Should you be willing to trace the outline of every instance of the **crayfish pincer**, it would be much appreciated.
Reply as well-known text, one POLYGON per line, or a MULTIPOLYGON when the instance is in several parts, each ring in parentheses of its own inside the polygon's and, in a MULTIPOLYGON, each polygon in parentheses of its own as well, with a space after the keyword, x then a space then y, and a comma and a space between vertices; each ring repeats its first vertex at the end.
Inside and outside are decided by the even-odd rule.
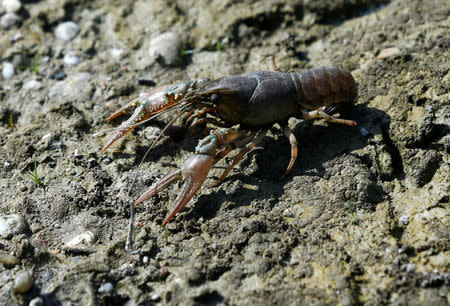
POLYGON ((289 140, 291 148, 291 158, 284 175, 291 171, 297 156, 297 140, 287 123, 289 118, 294 117, 307 120, 317 118, 321 118, 331 122, 353 126, 358 125, 355 121, 338 118, 335 116, 354 104, 357 94, 357 85, 351 74, 343 69, 334 67, 322 67, 288 73, 279 72, 273 63, 273 70, 252 72, 239 75, 228 76, 213 80, 205 79, 158 88, 143 98, 134 101, 112 115, 108 119, 118 116, 130 107, 138 106, 131 118, 121 125, 105 144, 103 151, 130 130, 142 123, 170 110, 174 110, 176 114, 160 135, 178 118, 183 117, 190 127, 202 124, 209 123, 222 129, 212 130, 210 135, 200 141, 195 154, 187 159, 180 170, 174 171, 152 185, 134 204, 138 205, 176 180, 185 182, 183 191, 179 196, 174 207, 163 220, 163 225, 167 224, 191 199, 203 184, 212 166, 236 148, 240 150, 215 184, 223 180, 234 166, 243 158, 245 154, 253 149, 275 123, 279 124, 284 134, 289 140), (239 130, 230 128, 239 123, 239 130))

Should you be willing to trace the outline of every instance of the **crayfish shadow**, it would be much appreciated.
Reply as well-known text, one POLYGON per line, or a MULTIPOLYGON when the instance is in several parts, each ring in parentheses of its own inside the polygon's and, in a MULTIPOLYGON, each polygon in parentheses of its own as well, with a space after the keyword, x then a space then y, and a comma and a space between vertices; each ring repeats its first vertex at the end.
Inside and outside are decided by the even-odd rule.
MULTIPOLYGON (((281 181, 287 182, 295 176, 309 175, 320 176, 324 175, 324 169, 323 164, 332 159, 351 152, 364 148, 375 134, 381 134, 390 120, 390 117, 385 112, 362 105, 357 105, 342 118, 356 120, 359 125, 355 127, 318 120, 300 121, 291 127, 298 141, 298 156, 290 174, 281 181)), ((259 176, 271 179, 279 179, 284 173, 290 159, 290 145, 288 139, 278 131, 272 132, 279 137, 265 137, 261 145, 265 151, 255 155, 257 164, 260 171, 259 176)))

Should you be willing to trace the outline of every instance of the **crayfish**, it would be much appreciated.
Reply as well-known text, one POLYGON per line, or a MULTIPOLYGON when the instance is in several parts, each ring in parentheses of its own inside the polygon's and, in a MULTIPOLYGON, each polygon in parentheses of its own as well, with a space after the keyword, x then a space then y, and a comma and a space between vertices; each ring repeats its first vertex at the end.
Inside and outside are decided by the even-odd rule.
POLYGON ((181 169, 172 172, 155 183, 136 200, 135 205, 140 204, 160 191, 176 180, 184 181, 183 190, 178 197, 175 205, 165 218, 162 225, 166 225, 192 198, 203 184, 212 166, 236 148, 241 149, 232 162, 215 183, 222 181, 236 164, 243 158, 245 154, 253 149, 275 123, 279 124, 284 134, 289 140, 291 148, 291 158, 284 175, 290 172, 296 159, 298 150, 296 137, 287 124, 288 119, 292 117, 307 119, 321 118, 331 122, 353 126, 358 124, 354 121, 337 118, 333 115, 341 112, 353 104, 357 96, 357 85, 351 74, 341 68, 329 67, 315 68, 288 73, 278 72, 273 60, 273 70, 249 72, 241 75, 226 76, 215 80, 206 79, 184 82, 176 85, 161 87, 130 103, 107 118, 108 121, 122 114, 127 110, 137 106, 132 116, 118 128, 104 145, 102 152, 125 134, 140 124, 172 110, 176 113, 172 120, 168 123, 154 144, 175 120, 183 116, 191 126, 209 122, 221 129, 214 130, 197 145, 195 154, 186 159, 181 169), (241 125, 239 129, 230 129, 237 124, 241 125))

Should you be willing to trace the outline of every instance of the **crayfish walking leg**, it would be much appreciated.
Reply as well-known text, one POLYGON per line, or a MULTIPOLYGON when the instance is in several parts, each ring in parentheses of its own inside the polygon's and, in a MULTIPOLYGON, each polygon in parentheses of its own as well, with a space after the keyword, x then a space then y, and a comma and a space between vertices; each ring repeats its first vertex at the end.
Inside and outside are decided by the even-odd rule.
POLYGON ((135 203, 136 206, 153 196, 160 191, 164 189, 171 183, 177 180, 184 182, 183 190, 178 197, 174 206, 165 218, 162 224, 164 226, 190 201, 203 184, 212 166, 227 155, 234 149, 240 147, 241 149, 232 162, 214 184, 214 185, 226 178, 231 169, 243 158, 246 153, 254 149, 257 144, 266 134, 266 130, 258 132, 237 131, 229 129, 221 129, 212 132, 205 138, 201 140, 196 148, 196 154, 189 157, 184 163, 181 169, 171 172, 155 183, 145 192, 141 195, 135 203))

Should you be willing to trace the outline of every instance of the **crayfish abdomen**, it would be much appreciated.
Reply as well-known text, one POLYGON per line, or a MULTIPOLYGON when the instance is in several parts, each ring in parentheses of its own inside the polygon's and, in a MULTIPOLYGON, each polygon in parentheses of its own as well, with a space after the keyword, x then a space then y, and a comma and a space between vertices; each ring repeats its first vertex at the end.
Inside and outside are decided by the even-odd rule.
POLYGON ((211 107, 215 109, 215 115, 230 124, 240 124, 244 127, 251 128, 259 128, 272 125, 277 122, 285 122, 291 117, 304 118, 304 111, 315 110, 321 107, 334 107, 336 113, 344 104, 352 104, 357 97, 357 87, 355 81, 349 72, 335 67, 322 67, 290 73, 286 73, 275 71, 257 71, 240 75, 230 76, 217 79, 206 84, 197 91, 197 98, 206 104, 210 103, 211 107))

